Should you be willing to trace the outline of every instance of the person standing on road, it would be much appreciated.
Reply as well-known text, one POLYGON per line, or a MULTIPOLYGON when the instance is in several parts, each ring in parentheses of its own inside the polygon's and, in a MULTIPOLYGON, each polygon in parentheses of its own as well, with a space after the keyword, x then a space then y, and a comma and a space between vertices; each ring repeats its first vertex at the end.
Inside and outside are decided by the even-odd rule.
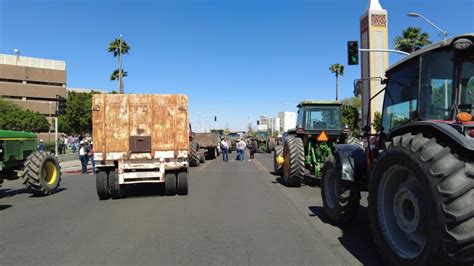
POLYGON ((257 144, 255 139, 251 139, 250 142, 250 157, 249 161, 252 161, 254 159, 254 155, 257 151, 257 144))
POLYGON ((82 174, 87 174, 87 150, 86 146, 85 146, 83 141, 81 141, 79 145, 79 157, 81 162, 82 168, 82 174))
POLYGON ((92 140, 90 143, 90 144, 88 152, 88 157, 91 162, 92 167, 93 171, 94 176, 96 174, 96 170, 94 157, 93 142, 92 140))
POLYGON ((229 145, 227 139, 228 138, 224 138, 221 143, 221 147, 223 155, 222 157, 224 162, 227 162, 228 161, 228 157, 229 145))
POLYGON ((244 141, 240 139, 238 139, 237 145, 236 143, 238 153, 237 160, 243 161, 244 159, 245 161, 245 151, 246 145, 244 141))
POLYGON ((37 146, 37 150, 41 152, 44 152, 45 150, 45 146, 42 139, 40 139, 39 144, 37 146))

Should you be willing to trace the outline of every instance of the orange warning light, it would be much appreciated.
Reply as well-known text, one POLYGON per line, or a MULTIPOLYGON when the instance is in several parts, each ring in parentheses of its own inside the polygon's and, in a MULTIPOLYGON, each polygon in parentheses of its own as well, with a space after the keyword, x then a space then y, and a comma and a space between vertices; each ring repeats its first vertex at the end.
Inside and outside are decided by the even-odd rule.
POLYGON ((458 113, 456 117, 457 121, 462 122, 468 122, 472 120, 472 115, 466 112, 460 112, 462 113, 458 113))

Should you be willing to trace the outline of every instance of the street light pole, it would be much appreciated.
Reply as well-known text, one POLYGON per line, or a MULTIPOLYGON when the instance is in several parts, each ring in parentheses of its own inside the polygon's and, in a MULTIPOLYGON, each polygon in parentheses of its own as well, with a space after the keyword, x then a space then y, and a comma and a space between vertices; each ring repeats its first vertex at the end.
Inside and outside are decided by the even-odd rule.
POLYGON ((123 79, 122 70, 122 57, 121 59, 122 53, 122 34, 120 34, 119 39, 119 52, 118 56, 119 64, 119 93, 122 94, 123 94, 123 82, 122 77, 123 79))
POLYGON ((448 33, 448 32, 443 30, 436 25, 432 22, 422 15, 417 13, 411 12, 410 11, 407 15, 407 16, 412 17, 418 17, 423 19, 424 20, 436 29, 441 32, 442 36, 443 34, 444 41, 446 41, 448 33))

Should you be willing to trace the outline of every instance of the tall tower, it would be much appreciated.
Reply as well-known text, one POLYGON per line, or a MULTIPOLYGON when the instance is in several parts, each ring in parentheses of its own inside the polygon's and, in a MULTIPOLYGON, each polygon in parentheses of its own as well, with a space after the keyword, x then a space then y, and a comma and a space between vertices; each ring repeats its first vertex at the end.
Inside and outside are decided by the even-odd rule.
MULTIPOLYGON (((360 32, 361 48, 366 49, 388 49, 388 26, 387 11, 382 8, 378 0, 369 0, 367 9, 360 19, 360 32)), ((363 79, 373 77, 385 77, 385 71, 389 65, 387 52, 361 52, 361 75, 363 79)), ((381 112, 383 105, 383 94, 381 94, 372 101, 370 107, 370 114, 368 114, 368 105, 370 98, 383 88, 379 80, 375 80, 364 82, 362 93, 362 116, 364 126, 367 120, 367 115, 369 115, 371 123, 373 122, 374 114, 377 111, 381 112)))

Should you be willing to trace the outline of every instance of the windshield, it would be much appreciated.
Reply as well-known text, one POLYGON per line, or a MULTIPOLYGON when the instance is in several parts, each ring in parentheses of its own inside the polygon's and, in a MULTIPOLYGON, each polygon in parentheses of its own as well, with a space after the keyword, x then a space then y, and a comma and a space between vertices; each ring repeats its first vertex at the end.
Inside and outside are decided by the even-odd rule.
POLYGON ((268 134, 268 132, 264 131, 260 131, 258 132, 257 133, 257 138, 265 138, 263 139, 267 138, 268 134))
POLYGON ((341 129, 342 127, 340 107, 338 106, 322 106, 320 107, 316 107, 306 108, 306 118, 305 129, 325 130, 336 129, 341 129))
POLYGON ((461 76, 460 85, 460 103, 463 105, 470 105, 472 111, 472 106, 474 103, 474 60, 472 57, 471 59, 465 60, 462 64, 461 76))

